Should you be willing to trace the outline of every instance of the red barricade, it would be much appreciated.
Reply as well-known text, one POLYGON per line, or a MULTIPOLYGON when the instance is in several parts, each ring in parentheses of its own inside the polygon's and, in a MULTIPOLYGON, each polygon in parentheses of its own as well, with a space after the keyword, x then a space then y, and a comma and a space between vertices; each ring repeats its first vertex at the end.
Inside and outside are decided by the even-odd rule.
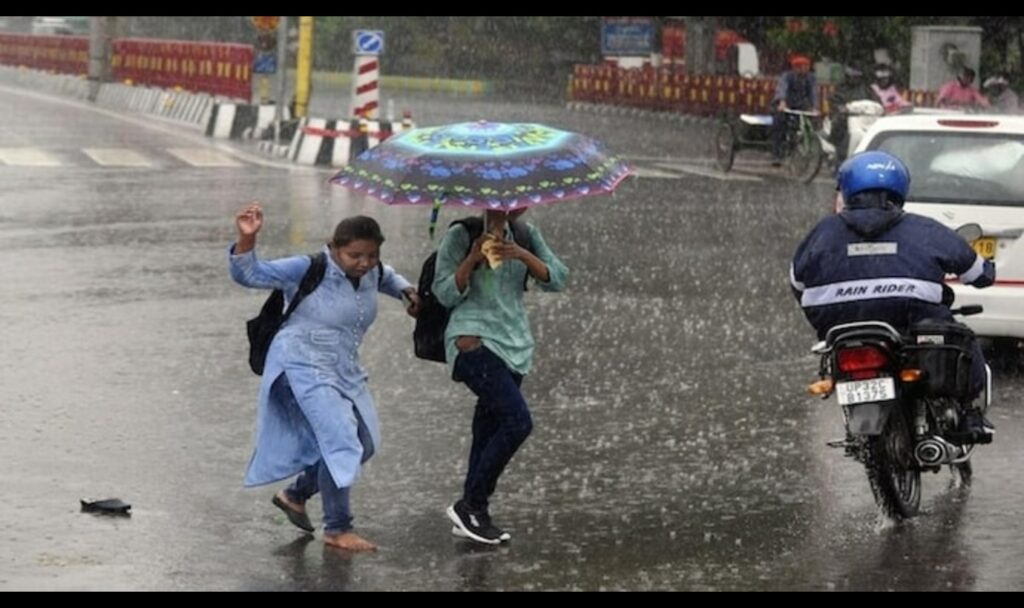
POLYGON ((168 88, 180 88, 247 100, 251 99, 251 67, 254 56, 253 47, 248 45, 164 40, 130 39, 117 39, 114 44, 114 75, 119 80, 130 80, 136 84, 145 84, 168 88))
MULTIPOLYGON (((726 114, 751 113, 768 113, 777 78, 763 78, 751 79, 733 76, 688 75, 672 67, 623 69, 612 65, 574 65, 574 81, 570 92, 572 100, 628 106, 656 110, 708 116, 726 114)), ((936 93, 929 91, 908 91, 905 96, 916 106, 929 107, 934 105, 936 93)), ((819 90, 819 110, 826 114, 829 110, 828 98, 834 90, 834 85, 820 85, 819 90)))
POLYGON ((0 34, 0 64, 30 67, 36 69, 69 74, 87 74, 88 58, 88 39, 84 37, 45 35, 0 34))
MULTIPOLYGON (((128 38, 114 40, 111 64, 115 79, 120 81, 129 80, 138 84, 205 92, 248 101, 251 97, 251 68, 254 57, 253 47, 249 45, 169 40, 128 38)), ((70 74, 83 75, 88 72, 88 37, 9 34, 0 34, 0 64, 19 66, 70 74)))

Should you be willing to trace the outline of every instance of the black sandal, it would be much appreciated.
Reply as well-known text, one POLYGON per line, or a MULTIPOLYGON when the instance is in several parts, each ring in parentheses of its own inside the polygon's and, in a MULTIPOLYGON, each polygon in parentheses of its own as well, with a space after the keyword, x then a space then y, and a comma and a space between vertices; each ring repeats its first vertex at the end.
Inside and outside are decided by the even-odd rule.
POLYGON ((291 523, 304 531, 312 533, 314 531, 314 527, 305 512, 296 511, 292 508, 277 495, 275 494, 271 502, 283 511, 291 523))

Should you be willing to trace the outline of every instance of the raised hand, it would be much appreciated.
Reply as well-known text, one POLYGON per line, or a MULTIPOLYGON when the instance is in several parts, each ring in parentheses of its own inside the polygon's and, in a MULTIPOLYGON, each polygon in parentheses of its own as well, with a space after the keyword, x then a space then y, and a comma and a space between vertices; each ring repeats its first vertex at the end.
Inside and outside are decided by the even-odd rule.
POLYGON ((236 214, 236 224, 240 237, 253 237, 261 230, 263 223, 263 215, 261 206, 259 202, 254 201, 248 205, 236 214))
POLYGON ((254 249, 256 244, 256 236, 262 227, 263 223, 263 217, 261 205, 258 201, 254 201, 248 205, 237 213, 235 217, 236 225, 239 236, 234 251, 235 255, 246 253, 254 249))

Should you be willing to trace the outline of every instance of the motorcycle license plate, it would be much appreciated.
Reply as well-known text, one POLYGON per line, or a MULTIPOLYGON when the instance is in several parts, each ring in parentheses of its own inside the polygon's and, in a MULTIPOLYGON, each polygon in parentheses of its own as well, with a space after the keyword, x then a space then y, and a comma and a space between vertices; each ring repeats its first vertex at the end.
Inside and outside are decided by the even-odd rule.
POLYGON ((870 402, 886 401, 896 399, 894 378, 888 377, 871 379, 846 382, 840 382, 836 384, 836 395, 840 405, 851 405, 870 402))

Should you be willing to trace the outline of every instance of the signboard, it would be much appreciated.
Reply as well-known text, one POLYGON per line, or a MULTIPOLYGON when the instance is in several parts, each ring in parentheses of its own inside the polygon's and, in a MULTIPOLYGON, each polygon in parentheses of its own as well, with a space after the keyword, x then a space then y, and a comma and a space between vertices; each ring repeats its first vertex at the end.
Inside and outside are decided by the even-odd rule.
POLYGON ((355 30, 353 33, 353 53, 357 55, 379 55, 383 53, 384 47, 384 32, 381 30, 355 30))
POLYGON ((260 52, 255 55, 253 63, 253 74, 273 74, 277 72, 277 57, 276 53, 260 52))
POLYGON ((602 19, 602 32, 601 45, 602 55, 609 56, 649 56, 654 50, 654 35, 655 31, 653 19, 646 17, 607 17, 602 19))

